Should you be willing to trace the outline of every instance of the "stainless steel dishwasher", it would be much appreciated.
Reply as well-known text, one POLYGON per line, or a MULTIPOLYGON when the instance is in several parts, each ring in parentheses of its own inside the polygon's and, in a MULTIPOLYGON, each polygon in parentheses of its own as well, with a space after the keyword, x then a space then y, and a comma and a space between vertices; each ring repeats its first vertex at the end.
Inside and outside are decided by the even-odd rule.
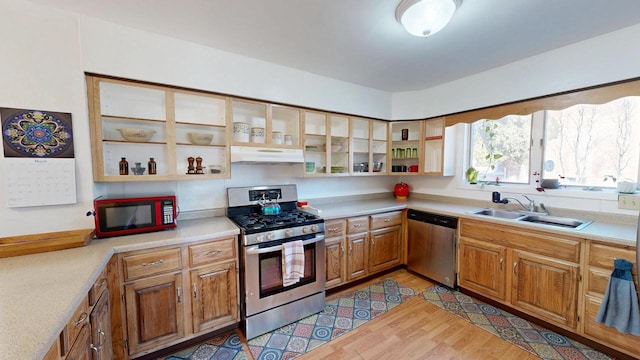
POLYGON ((408 220, 408 269, 452 288, 456 288, 456 240, 455 240, 458 218, 409 209, 407 214, 408 220))

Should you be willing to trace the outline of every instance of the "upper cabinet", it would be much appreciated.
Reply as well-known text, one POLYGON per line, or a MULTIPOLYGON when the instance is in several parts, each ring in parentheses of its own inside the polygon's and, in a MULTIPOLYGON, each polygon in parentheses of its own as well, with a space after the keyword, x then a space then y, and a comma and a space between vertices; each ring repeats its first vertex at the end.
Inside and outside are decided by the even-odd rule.
POLYGON ((254 101, 235 99, 231 99, 231 105, 233 127, 231 141, 231 145, 294 148, 300 148, 300 110, 296 108, 269 104, 254 101))
POLYGON ((349 136, 350 132, 350 121, 349 117, 340 115, 310 111, 305 111, 304 118, 304 134, 305 176, 314 176, 330 174, 336 176, 341 176, 348 175, 350 171, 350 140, 349 136))
POLYGON ((454 165, 453 158, 454 150, 453 133, 454 129, 445 127, 445 117, 423 120, 424 128, 424 152, 422 172, 424 175, 443 176, 450 176, 454 175, 454 165))
POLYGON ((391 123, 391 145, 390 143, 392 161, 391 168, 391 173, 402 173, 410 175, 417 175, 422 171, 420 157, 423 152, 423 141, 420 140, 423 138, 423 121, 402 121, 391 123))
POLYGON ((387 160, 388 129, 389 123, 385 121, 364 119, 360 118, 351 118, 351 139, 352 159, 353 167, 352 171, 353 175, 384 175, 388 174, 388 164, 387 160))
POLYGON ((180 90, 172 88, 87 75, 87 83, 94 178, 95 182, 171 180, 182 179, 228 178, 230 169, 227 141, 227 98, 194 91, 180 90))

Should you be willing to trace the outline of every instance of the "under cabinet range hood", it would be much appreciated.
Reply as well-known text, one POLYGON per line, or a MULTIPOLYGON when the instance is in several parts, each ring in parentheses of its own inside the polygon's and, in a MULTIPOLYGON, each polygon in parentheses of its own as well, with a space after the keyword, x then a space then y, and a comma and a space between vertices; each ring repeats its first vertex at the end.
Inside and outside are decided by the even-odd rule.
POLYGON ((230 163, 244 163, 251 164, 255 163, 268 164, 297 164, 305 162, 302 149, 298 149, 261 147, 237 146, 231 146, 230 153, 231 151, 230 163))

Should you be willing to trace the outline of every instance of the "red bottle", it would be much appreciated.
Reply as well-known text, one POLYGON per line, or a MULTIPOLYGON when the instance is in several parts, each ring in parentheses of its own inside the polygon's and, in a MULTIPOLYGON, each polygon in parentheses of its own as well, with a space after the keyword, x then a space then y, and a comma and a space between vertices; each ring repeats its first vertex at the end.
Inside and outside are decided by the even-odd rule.
POLYGON ((401 182, 397 184, 396 184, 394 188, 394 194, 397 199, 406 199, 409 195, 409 185, 405 183, 401 182))

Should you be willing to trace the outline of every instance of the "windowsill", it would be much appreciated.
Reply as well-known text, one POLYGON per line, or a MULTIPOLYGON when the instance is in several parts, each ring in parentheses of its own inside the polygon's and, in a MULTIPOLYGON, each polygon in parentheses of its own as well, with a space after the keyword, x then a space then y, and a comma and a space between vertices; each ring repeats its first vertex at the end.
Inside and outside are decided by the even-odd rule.
POLYGON ((477 183, 476 185, 466 184, 459 185, 457 189, 484 192, 490 192, 497 191, 507 193, 514 193, 528 195, 536 195, 554 197, 577 198, 597 200, 602 200, 617 201, 619 193, 614 189, 604 189, 600 191, 586 191, 578 187, 572 188, 546 189, 543 191, 538 191, 531 185, 518 185, 506 183, 498 185, 477 183))

